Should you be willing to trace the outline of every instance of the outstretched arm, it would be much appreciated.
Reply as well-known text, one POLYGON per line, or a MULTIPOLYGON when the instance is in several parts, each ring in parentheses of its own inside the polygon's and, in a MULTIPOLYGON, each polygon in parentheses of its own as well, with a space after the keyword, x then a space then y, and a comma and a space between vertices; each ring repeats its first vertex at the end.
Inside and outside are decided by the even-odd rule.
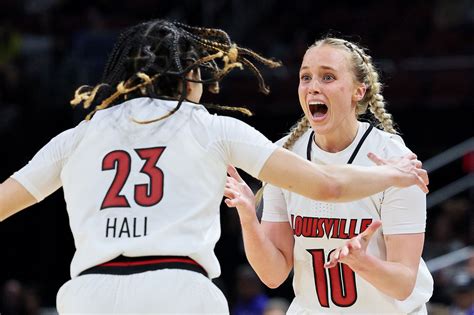
POLYGON ((13 178, 9 178, 0 185, 0 221, 2 221, 14 214, 36 203, 37 203, 36 199, 19 183, 13 178))
POLYGON ((339 263, 345 263, 356 273, 379 290, 392 297, 399 300, 405 300, 411 293, 415 285, 418 269, 424 241, 424 233, 405 234, 395 235, 385 235, 384 238, 387 250, 387 259, 383 260, 371 255, 366 252, 369 241, 383 223, 377 220, 373 222, 365 231, 347 242, 332 253, 329 262, 325 264, 326 269, 334 267, 339 263))
POLYGON ((255 198, 252 191, 241 177, 233 166, 228 166, 228 176, 224 192, 226 205, 230 207, 236 207, 238 212, 241 224, 243 238, 246 256, 250 264, 264 284, 271 288, 276 288, 286 280, 293 266, 293 253, 294 241, 292 231, 289 222, 271 222, 263 221, 260 223, 257 218, 255 208, 255 198))
POLYGON ((278 148, 267 160, 259 174, 259 179, 285 189, 315 200, 335 202, 342 202, 360 199, 387 189, 392 186, 399 187, 406 187, 417 184, 426 194, 428 181, 427 172, 421 168, 421 162, 416 159, 416 155, 412 154, 396 160, 384 160, 374 154, 369 154, 369 158, 380 166, 367 167, 352 165, 316 165, 285 149, 278 148))

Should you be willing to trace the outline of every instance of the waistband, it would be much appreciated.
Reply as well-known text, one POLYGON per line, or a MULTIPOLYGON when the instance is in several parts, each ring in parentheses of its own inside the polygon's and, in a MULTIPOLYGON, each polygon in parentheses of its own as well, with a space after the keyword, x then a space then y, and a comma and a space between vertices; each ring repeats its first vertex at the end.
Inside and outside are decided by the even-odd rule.
POLYGON ((183 256, 152 256, 130 257, 126 257, 121 255, 114 259, 105 263, 92 267, 81 272, 79 275, 94 274, 128 275, 138 273, 163 269, 181 269, 193 271, 203 274, 206 277, 208 277, 207 273, 201 265, 189 257, 183 256))

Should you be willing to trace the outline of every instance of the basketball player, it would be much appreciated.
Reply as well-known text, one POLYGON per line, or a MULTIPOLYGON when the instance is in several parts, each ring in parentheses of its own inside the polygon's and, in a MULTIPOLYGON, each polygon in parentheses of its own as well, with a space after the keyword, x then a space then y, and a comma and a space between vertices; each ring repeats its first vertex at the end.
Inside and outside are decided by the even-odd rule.
POLYGON ((210 280, 220 275, 220 267, 213 250, 220 235, 219 208, 225 184, 227 165, 231 163, 260 179, 315 199, 344 201, 370 195, 393 186, 407 187, 416 184, 426 191, 427 175, 413 155, 391 164, 379 167, 320 167, 303 160, 295 154, 279 148, 250 126, 230 117, 210 115, 200 101, 204 83, 217 93, 219 80, 235 67, 248 67, 257 75, 262 91, 268 92, 254 60, 271 67, 280 65, 232 43, 226 33, 218 29, 200 28, 163 20, 154 20, 133 26, 121 34, 105 67, 102 83, 95 86, 83 86, 77 89, 72 103, 92 110, 86 119, 77 126, 58 135, 42 148, 25 167, 14 174, 0 186, 0 219, 5 218, 41 200, 62 186, 76 249, 71 265, 71 279, 62 286, 57 295, 57 307, 60 314, 73 313, 229 313, 224 295, 210 280))
MULTIPOLYGON (((295 296, 287 314, 427 314, 425 304, 432 294, 433 280, 421 257, 424 241, 426 214, 426 196, 418 187, 392 188, 359 200, 337 204, 324 201, 314 201, 298 194, 272 185, 266 185, 261 226, 256 219, 253 193, 231 166, 225 192, 227 205, 237 207, 242 226, 246 255, 262 281, 272 288, 277 287, 288 277, 290 271, 294 269, 293 285, 295 296)), ((410 152, 394 128, 391 115, 386 111, 377 72, 369 55, 359 45, 337 38, 323 38, 312 45, 305 53, 301 67, 298 93, 304 116, 289 134, 277 143, 316 165, 368 165, 372 163, 367 157, 368 152, 374 152, 385 158, 403 155, 410 152), (383 131, 366 122, 358 121, 358 116, 366 112, 368 107, 383 131)))

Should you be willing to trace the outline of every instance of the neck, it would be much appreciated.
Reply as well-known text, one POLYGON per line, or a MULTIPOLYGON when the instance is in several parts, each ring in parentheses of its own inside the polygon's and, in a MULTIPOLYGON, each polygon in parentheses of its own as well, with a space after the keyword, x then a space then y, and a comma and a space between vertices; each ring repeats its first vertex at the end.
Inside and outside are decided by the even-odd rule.
POLYGON ((333 132, 323 135, 315 133, 315 142, 323 151, 334 153, 339 152, 343 150, 349 146, 354 140, 357 134, 359 124, 357 120, 352 120, 351 122, 340 126, 333 132))

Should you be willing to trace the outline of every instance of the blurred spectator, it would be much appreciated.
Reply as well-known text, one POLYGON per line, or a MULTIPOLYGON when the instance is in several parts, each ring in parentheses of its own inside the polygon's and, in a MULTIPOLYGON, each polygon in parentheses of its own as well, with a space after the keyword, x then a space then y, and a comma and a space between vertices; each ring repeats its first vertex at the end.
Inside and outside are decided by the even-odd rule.
POLYGON ((469 274, 466 272, 459 272, 453 277, 450 285, 451 289, 449 289, 452 302, 449 308, 449 315, 474 315, 474 276, 469 274))
POLYGON ((41 309, 41 300, 37 288, 31 285, 26 285, 15 279, 10 279, 5 282, 1 290, 0 305, 0 315, 43 315, 47 309, 41 309))
POLYGON ((284 298, 275 297, 268 300, 263 312, 263 315, 285 315, 289 307, 289 301, 284 298))
POLYGON ((236 283, 237 288, 236 289, 237 296, 235 305, 230 312, 234 315, 262 315, 269 299, 269 297, 265 294, 262 283, 250 265, 245 264, 238 267, 236 274, 237 278, 236 283))
POLYGON ((14 279, 10 279, 5 282, 1 290, 0 311, 1 315, 23 315, 27 313, 24 307, 23 292, 23 286, 18 280, 14 279))
POLYGON ((472 212, 472 201, 466 198, 456 198, 450 199, 441 204, 439 214, 431 213, 432 221, 430 221, 430 226, 428 230, 428 236, 425 242, 425 248, 423 257, 427 260, 461 248, 469 244, 470 240, 470 236, 473 219, 472 212))
POLYGON ((41 300, 36 288, 33 286, 25 286, 23 291, 23 297, 25 312, 28 315, 40 315, 42 314, 41 309, 41 300))

